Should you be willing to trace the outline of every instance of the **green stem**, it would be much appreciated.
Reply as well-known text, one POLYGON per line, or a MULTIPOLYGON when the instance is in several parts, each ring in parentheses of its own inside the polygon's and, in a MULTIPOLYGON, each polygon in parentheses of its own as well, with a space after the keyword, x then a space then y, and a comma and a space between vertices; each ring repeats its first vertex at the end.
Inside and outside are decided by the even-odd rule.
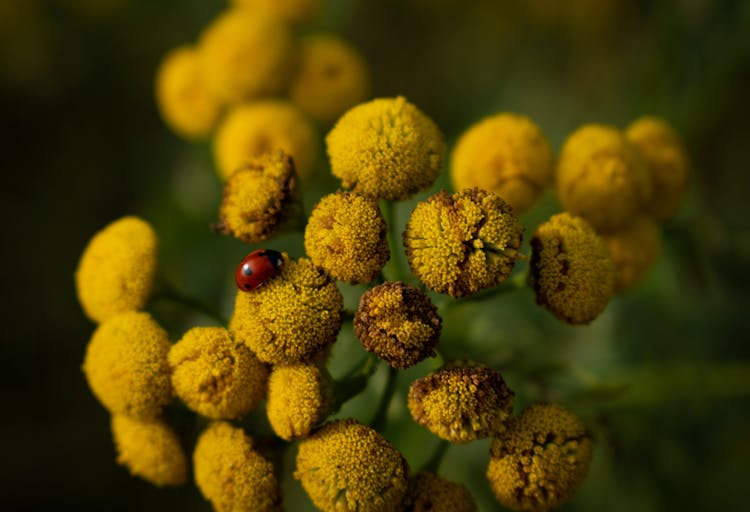
POLYGON ((387 238, 390 254, 390 258, 384 267, 382 274, 387 280, 396 281, 404 281, 404 275, 402 271, 402 264, 400 256, 401 254, 401 244, 396 230, 395 213, 395 207, 396 203, 392 201, 381 201, 380 203, 387 226, 387 238))
POLYGON ((528 277, 528 266, 524 270, 494 288, 480 291, 468 297, 460 299, 446 301, 439 305, 439 309, 442 315, 459 305, 479 302, 497 297, 526 288, 528 277))
POLYGON ((446 452, 450 444, 448 441, 441 439, 435 449, 433 453, 423 466, 420 472, 438 473, 439 467, 446 452))
POLYGON ((209 306, 198 300, 185 294, 163 279, 158 282, 157 291, 154 296, 155 299, 167 300, 184 305, 196 311, 198 311, 215 320, 222 325, 228 325, 228 321, 219 313, 209 306))
POLYGON ((361 393, 367 387, 370 377, 375 372, 377 358, 370 354, 361 361, 343 377, 339 380, 334 382, 334 400, 331 409, 330 414, 335 414, 347 401, 361 393))
POLYGON ((388 366, 388 374, 385 388, 382 395, 379 405, 370 423, 371 427, 376 430, 380 430, 384 426, 388 410, 395 392, 398 372, 395 368, 388 366))

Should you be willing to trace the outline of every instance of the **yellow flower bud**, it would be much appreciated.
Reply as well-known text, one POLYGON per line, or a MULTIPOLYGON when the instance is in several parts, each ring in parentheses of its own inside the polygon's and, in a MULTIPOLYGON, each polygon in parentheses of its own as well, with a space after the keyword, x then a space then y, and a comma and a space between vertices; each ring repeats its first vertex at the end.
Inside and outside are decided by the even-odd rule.
POLYGON ((274 365, 269 378, 268 389, 268 398, 266 408, 269 422, 275 433, 286 441, 306 436, 312 431, 313 427, 322 421, 327 415, 333 403, 333 385, 331 377, 325 369, 313 364, 274 365))
POLYGON ((476 187, 495 193, 512 206, 515 213, 520 214, 531 207, 543 189, 551 183, 553 177, 552 152, 550 145, 540 128, 527 117, 510 113, 501 113, 484 119, 470 127, 459 139, 453 152, 451 163, 451 178, 455 190, 476 187))
POLYGON ((403 97, 376 99, 356 106, 345 113, 326 137, 327 148, 332 174, 341 179, 344 187, 375 199, 402 200, 430 187, 440 172, 445 146, 441 132, 433 121, 403 97))
POLYGON ((470 295, 482 289, 497 286, 508 277, 518 256, 523 230, 508 204, 492 193, 476 188, 462 191, 451 195, 443 191, 418 204, 410 216, 403 237, 409 263, 413 273, 431 290, 457 297, 470 295))
POLYGON ((505 506, 517 511, 540 512, 559 507, 576 493, 587 475, 592 455, 592 443, 582 421, 572 413, 557 405, 539 403, 528 408, 516 419, 511 422, 508 429, 493 441, 487 476, 491 487, 498 500, 505 506))
POLYGON ((271 12, 287 22, 294 23, 299 23, 311 19, 318 9, 320 4, 320 0, 231 0, 232 4, 240 7, 254 9, 252 10, 264 9, 271 12))
POLYGON ((83 252, 75 274, 75 279, 78 298, 87 316, 96 323, 101 322, 119 313, 143 308, 152 292, 156 271, 158 238, 152 227, 140 218, 128 216, 113 222, 94 235, 83 252))
POLYGON ((305 230, 305 250, 314 264, 323 268, 335 279, 355 284, 374 281, 390 255, 387 240, 387 227, 376 201, 367 197, 352 193, 339 192, 324 196, 312 211, 305 230))
POLYGON ((463 485, 452 482, 438 475, 431 473, 422 472, 415 475, 410 479, 408 495, 404 505, 404 512, 477 512, 477 507, 471 495, 463 485))
POLYGON ((656 222, 645 216, 640 216, 624 229, 603 235, 615 267, 615 293, 625 293, 641 280, 659 256, 661 249, 661 232, 656 222))
POLYGON ((127 415, 135 418, 144 419, 154 418, 160 414, 163 406, 172 400, 172 392, 167 355, 170 345, 167 334, 152 318, 148 313, 133 311, 114 316, 101 324, 94 333, 87 347, 83 367, 88 383, 95 396, 110 413, 127 415))

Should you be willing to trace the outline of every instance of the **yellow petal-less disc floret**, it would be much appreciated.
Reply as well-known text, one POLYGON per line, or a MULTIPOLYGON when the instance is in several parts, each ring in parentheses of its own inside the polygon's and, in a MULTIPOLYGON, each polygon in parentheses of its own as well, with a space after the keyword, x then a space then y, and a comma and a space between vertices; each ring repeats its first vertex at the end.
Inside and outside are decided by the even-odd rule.
POLYGON ((513 207, 515 214, 523 213, 531 207, 543 189, 552 183, 553 175, 553 160, 551 146, 539 127, 527 117, 510 113, 501 113, 484 119, 470 127, 459 139, 453 152, 451 162, 451 177, 454 189, 459 190, 476 187, 490 191, 496 194, 513 207))
POLYGON ((289 29, 280 19, 265 10, 235 9, 226 10, 206 28, 200 38, 198 48, 203 75, 209 88, 217 98, 229 103, 236 103, 267 95, 281 93, 287 86, 296 61, 296 45, 289 29))
POLYGON ((504 430, 512 412, 514 393, 507 387, 500 373, 489 368, 478 366, 454 366, 443 368, 411 383, 408 398, 408 407, 414 420, 425 427, 438 437, 457 444, 463 444, 498 434, 504 430))
POLYGON ((369 71, 365 61, 361 54, 347 42, 333 35, 319 34, 307 38, 301 42, 299 61, 297 71, 292 79, 289 94, 290 98, 313 119, 324 124, 332 123, 350 108, 367 99, 370 92, 370 84, 369 71))
POLYGON ((493 442, 487 476, 491 487, 498 500, 505 506, 517 511, 542 512, 559 507, 576 493, 587 475, 592 455, 592 443, 583 423, 576 415, 557 405, 549 404, 537 404, 526 409, 518 418, 513 420, 508 429, 493 442))
POLYGON ((79 301, 87 316, 95 322, 101 322, 119 313, 144 308, 152 290, 156 272, 157 260, 158 238, 151 225, 138 217, 128 216, 111 223, 94 235, 83 252, 75 274, 76 289, 79 301))
POLYGON ((190 139, 200 139, 208 136, 214 128, 222 109, 222 104, 207 87, 197 51, 193 47, 183 46, 173 50, 163 59, 157 72, 156 85, 156 99, 162 117, 172 130, 180 136, 190 139))
POLYGON ((276 276, 261 287, 250 292, 238 291, 235 303, 235 309, 229 327, 235 339, 246 343, 261 361, 274 364, 300 362, 312 362, 318 353, 334 342, 342 323, 343 298, 335 283, 323 270, 316 267, 306 257, 294 262, 284 255, 284 262, 276 276))
POLYGON ((520 247, 523 230, 510 206, 493 193, 475 188, 462 191, 451 195, 443 191, 418 204, 410 216, 403 238, 409 263, 414 274, 431 290, 457 297, 469 295, 482 289, 499 285, 510 275, 520 247))
POLYGON ((220 211, 220 222, 217 228, 221 231, 247 243, 257 243, 265 240, 272 236, 287 217, 288 210, 293 200, 296 183, 296 175, 291 157, 279 150, 266 153, 254 159, 233 173, 225 184, 220 211))
POLYGON ((322 0, 231 0, 232 4, 241 7, 255 9, 265 9, 273 13, 287 22, 292 23, 298 23, 311 19, 316 12, 322 0))
POLYGON ((274 366, 269 377, 267 402, 266 409, 269 422, 275 433, 286 441, 306 436, 312 431, 313 427, 325 419, 333 403, 333 382, 327 371, 317 364, 295 364, 274 366))
POLYGON ((146 312, 126 312, 108 319, 96 329, 87 347, 83 365, 83 370, 89 385, 95 396, 110 413, 127 415, 135 418, 146 419, 155 418, 172 398, 169 367, 167 360, 170 344, 167 333, 146 312))
POLYGON ((662 236, 659 227, 654 220, 645 216, 640 216, 624 229, 603 235, 615 267, 615 293, 625 293, 640 281, 658 258, 661 251, 662 236))
POLYGON ((111 429, 117 451, 117 463, 128 468, 131 473, 148 481, 158 486, 171 486, 184 484, 187 478, 187 458, 176 433, 167 423, 160 419, 152 420, 138 420, 122 415, 114 415, 111 420, 111 429))
POLYGON ((640 150, 647 164, 653 183, 653 193, 650 201, 647 206, 648 213, 658 220, 669 219, 675 215, 684 201, 688 189, 690 178, 690 165, 688 157, 680 138, 670 125, 662 119, 655 117, 648 116, 637 119, 627 127, 625 134, 640 150))
POLYGON ((294 477, 299 480, 315 506, 325 512, 343 512, 347 511, 370 512, 397 510, 405 496, 408 484, 408 466, 402 454, 375 430, 351 418, 330 422, 299 444, 294 477))
POLYGON ((477 507, 472 496, 463 485, 453 482, 433 473, 421 472, 411 477, 409 484, 408 496, 404 503, 404 512, 477 512, 477 507))
POLYGON ((260 454, 254 447, 253 440, 242 429, 225 422, 214 422, 203 432, 197 442, 193 456, 195 482, 201 493, 212 505, 217 512, 267 512, 280 510, 281 495, 272 463, 260 454))
POLYGON ((387 226, 376 201, 370 198, 354 193, 340 192, 324 196, 312 211, 305 230, 305 246, 306 252, 314 264, 323 268, 335 279, 355 284, 373 282, 390 256, 387 240, 387 226))
POLYGON ((585 219, 565 213, 554 216, 538 227, 531 241, 530 283, 536 294, 536 302, 550 311, 562 320, 572 324, 587 324, 597 317, 605 308, 614 292, 615 269, 605 242, 585 219))
POLYGON ((254 159, 266 153, 282 150, 292 157, 297 175, 303 178, 309 174, 317 156, 318 142, 316 131, 310 120, 295 106, 289 102, 278 100, 267 100, 234 107, 226 116, 218 127, 214 141, 214 155, 217 171, 223 180, 227 180, 234 172, 254 159))
POLYGON ((430 187, 439 174, 445 149, 442 133, 432 120, 403 97, 376 99, 356 106, 345 113, 326 137, 327 150, 333 175, 341 179, 344 187, 375 199, 402 200, 430 187))
POLYGON ((172 370, 172 382, 176 395, 191 409, 204 416, 216 419, 235 419, 244 416, 261 402, 265 395, 268 373, 266 368, 245 345, 233 339, 224 327, 194 327, 185 333, 181 340, 172 347, 169 353, 169 363, 172 370))
POLYGON ((636 215, 642 212, 651 199, 652 189, 651 176, 639 151, 618 129, 609 126, 589 124, 584 126, 569 136, 564 145, 559 158, 556 176, 559 200, 566 211, 586 219, 600 232, 616 230, 630 222, 636 215))
POLYGON ((428 357, 434 357, 434 347, 439 343, 441 328, 441 319, 437 313, 437 309, 426 295, 417 289, 400 282, 387 282, 365 291, 360 299, 359 308, 354 317, 354 330, 366 350, 374 353, 394 367, 404 369, 414 365, 428 357))

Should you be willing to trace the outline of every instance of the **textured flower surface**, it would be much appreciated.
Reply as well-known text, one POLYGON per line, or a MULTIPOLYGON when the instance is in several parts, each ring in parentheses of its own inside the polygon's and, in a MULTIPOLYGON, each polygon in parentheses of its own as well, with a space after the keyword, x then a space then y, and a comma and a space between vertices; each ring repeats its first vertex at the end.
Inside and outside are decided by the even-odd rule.
POLYGON ((477 507, 471 495, 463 485, 452 482, 434 473, 420 472, 410 478, 407 498, 404 503, 404 512, 477 512, 477 507))
POLYGON ((295 364, 274 366, 271 372, 268 385, 268 398, 266 408, 268 419, 274 431, 279 437, 288 440, 307 436, 316 424, 320 423, 327 415, 333 403, 333 382, 326 369, 314 364, 299 364, 295 364))
POLYGON ((662 242, 662 235, 658 225, 650 217, 640 216, 623 229, 603 235, 615 267, 615 292, 620 293, 628 291, 636 285, 646 274, 660 255, 662 242))

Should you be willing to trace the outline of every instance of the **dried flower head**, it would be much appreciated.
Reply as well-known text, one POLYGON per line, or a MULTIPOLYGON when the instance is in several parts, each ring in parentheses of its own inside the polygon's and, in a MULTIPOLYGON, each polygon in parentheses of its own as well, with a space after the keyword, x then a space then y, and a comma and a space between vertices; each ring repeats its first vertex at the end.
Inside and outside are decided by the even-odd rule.
POLYGON ((530 407, 510 423, 509 428, 495 439, 491 448, 491 457, 487 473, 487 477, 494 494, 503 505, 517 511, 541 512, 556 508, 571 498, 576 492, 586 477, 592 456, 592 443, 582 421, 572 413, 557 405, 549 404, 538 404, 530 407))
POLYGON ((658 258, 661 251, 662 234, 655 221, 645 216, 640 216, 627 226, 619 231, 602 235, 608 247, 615 269, 615 293, 622 293, 627 291, 640 281, 658 258))
POLYGON ((296 173, 301 177, 307 176, 310 172, 317 156, 318 142, 316 131, 309 119, 295 106, 288 102, 277 100, 267 100, 254 103, 239 105, 230 110, 218 127, 214 141, 214 155, 217 171, 222 179, 226 180, 238 169, 246 165, 254 159, 265 154, 282 150, 293 158, 296 173))
POLYGON ((148 313, 132 311, 117 315, 100 324, 94 333, 87 347, 83 365, 83 370, 92 391, 105 408, 112 414, 120 414, 142 419, 154 418, 160 414, 162 407, 172 400, 172 392, 167 356, 170 344, 166 331, 157 324, 148 313))
POLYGON ((549 310, 560 319, 572 324, 587 324, 597 317, 606 307, 614 291, 615 268, 604 240, 596 234, 592 226, 585 220, 567 213, 563 213, 554 216, 538 227, 531 240, 530 283, 536 294, 537 303, 549 310))
POLYGON ((370 198, 354 193, 339 192, 324 196, 312 211, 305 230, 305 250, 314 264, 323 268, 335 279, 355 284, 374 281, 390 255, 387 240, 387 227, 376 201, 370 198))
POLYGON ((418 204, 409 218, 403 238, 409 263, 413 273, 428 287, 434 291, 458 297, 472 294, 482 289, 499 285, 510 275, 520 247, 523 230, 510 206, 493 193, 475 188, 462 191, 451 195, 443 191, 418 204))
POLYGON ((408 407, 414 420, 439 437, 459 445, 498 434, 506 428, 506 424, 512 413, 514 393, 507 387, 500 373, 490 368, 479 366, 455 366, 442 368, 412 383, 408 395, 408 407))
POLYGON ((156 272, 158 240, 157 236, 150 224, 137 217, 127 216, 111 223, 94 235, 82 253, 75 275, 76 288, 79 301, 87 316, 96 323, 101 322, 119 313, 140 309, 144 307, 152 291, 156 272))
POLYGON ((285 219, 296 189, 296 175, 291 157, 282 151, 278 150, 269 152, 253 159, 233 173, 225 184, 220 211, 221 220, 217 228, 223 232, 247 243, 258 243, 271 237, 285 219))
POLYGON ((316 507, 325 512, 342 511, 374 512, 388 510, 397 510, 406 494, 408 483, 408 466, 402 455, 376 431, 352 419, 331 421, 299 444, 294 477, 298 479, 316 507))
POLYGON ((513 207, 515 213, 520 214, 531 207, 543 189, 551 183, 553 176, 553 159, 550 145, 540 128, 527 117, 510 113, 501 113, 484 119, 470 127, 459 139, 453 152, 451 163, 451 176, 453 185, 456 190, 476 187, 493 192, 513 207))
POLYGON ((274 364, 300 362, 311 362, 319 352, 334 342, 342 323, 343 298, 334 281, 322 270, 314 266, 310 260, 303 258, 293 262, 284 254, 285 261, 276 276, 261 287, 250 292, 238 291, 235 303, 235 309, 229 327, 235 339, 246 343, 261 361, 274 364))
POLYGON ((477 507, 472 496, 463 485, 450 481, 436 474, 424 472, 420 472, 410 478, 408 494, 403 506, 405 512, 477 512, 477 507))
POLYGON ((269 422, 275 433, 286 441, 306 436, 312 431, 313 427, 326 418, 333 403, 333 382, 326 369, 315 364, 307 364, 297 363, 295 364, 274 366, 271 372, 268 385, 268 395, 266 409, 269 422))
POLYGON ((558 197, 564 209, 589 221, 597 231, 609 231, 618 229, 628 223, 645 208, 651 198, 652 188, 651 177, 639 151, 620 131, 612 127, 591 124, 584 126, 569 136, 564 145, 558 162, 557 175, 558 197))
POLYGON ((281 495, 272 463, 254 449, 252 438, 246 435, 243 430, 225 422, 214 422, 203 432, 197 442, 193 456, 194 472, 196 484, 203 495, 212 505, 217 512, 263 512, 280 510, 281 495))
POLYGON ((430 187, 437 177, 441 168, 445 146, 441 132, 433 121, 403 97, 376 99, 356 106, 345 113, 326 137, 327 150, 333 175, 341 179, 344 187, 375 199, 402 200, 430 187))
POLYGON ((287 22, 294 23, 298 23, 311 19, 316 12, 322 0, 231 0, 232 4, 244 8, 249 8, 255 10, 262 9, 267 10, 287 22))
POLYGON ((128 468, 132 475, 138 476, 158 486, 171 486, 184 484, 187 479, 187 458, 176 433, 169 425, 162 420, 140 420, 121 415, 114 415, 111 419, 111 428, 117 452, 117 463, 128 468))
POLYGON ((408 368, 428 357, 434 357, 434 347, 439 343, 441 327, 441 319, 437 313, 437 309, 426 295, 417 289, 400 282, 387 282, 367 290, 361 297, 358 310, 354 318, 355 333, 367 351, 372 352, 395 368, 408 368))

